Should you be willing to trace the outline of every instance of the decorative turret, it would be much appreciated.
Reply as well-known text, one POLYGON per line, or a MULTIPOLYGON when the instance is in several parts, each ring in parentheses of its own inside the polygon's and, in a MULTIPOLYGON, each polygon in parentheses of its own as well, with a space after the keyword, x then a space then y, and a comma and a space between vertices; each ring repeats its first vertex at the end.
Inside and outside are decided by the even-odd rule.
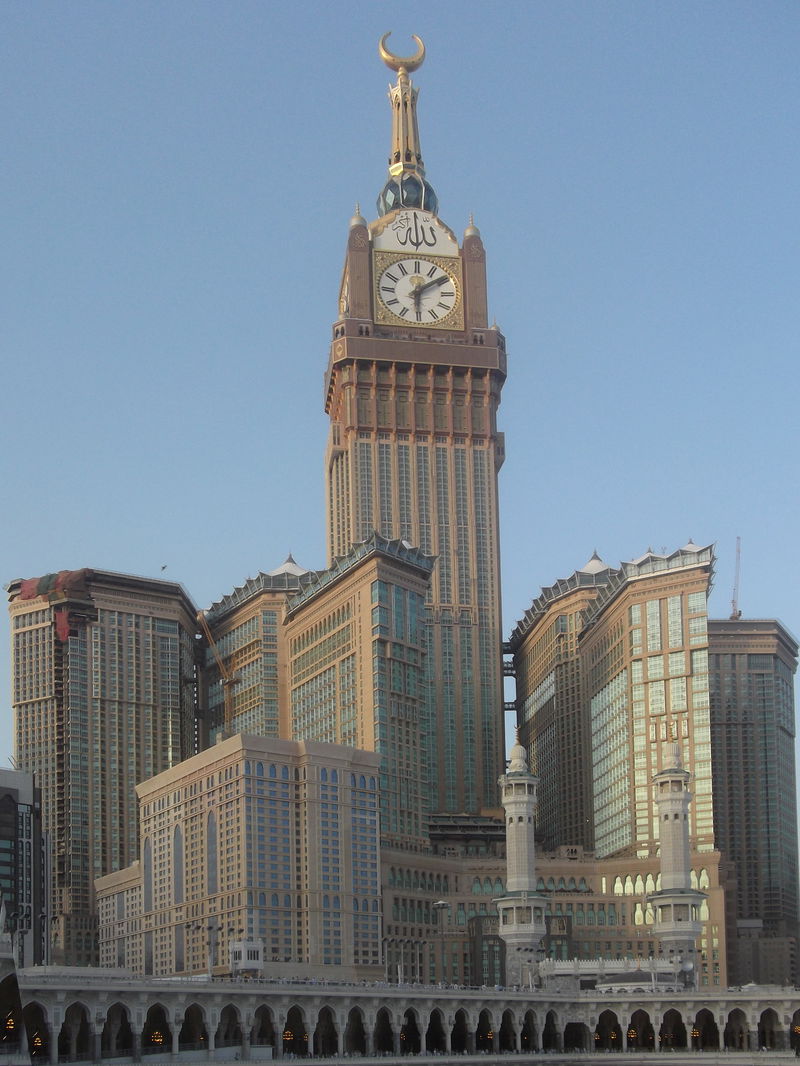
POLYGON ((499 778, 502 803, 505 811, 507 872, 506 879, 506 896, 495 901, 499 917, 499 935, 506 946, 506 984, 522 985, 526 978, 531 984, 538 971, 538 952, 546 931, 545 918, 547 898, 536 893, 535 847, 535 822, 538 780, 530 771, 525 748, 521 745, 518 732, 511 751, 507 772, 499 778))
POLYGON ((389 177, 377 200, 378 215, 383 216, 400 207, 420 208, 438 214, 438 201, 432 186, 427 182, 422 158, 416 110, 418 91, 411 83, 409 75, 423 63, 426 49, 420 37, 412 35, 417 45, 417 53, 408 57, 395 56, 386 47, 388 32, 380 40, 379 53, 386 65, 398 74, 397 85, 389 87, 389 97, 392 108, 392 146, 389 161, 389 177))
POLYGON ((660 940, 662 954, 674 963, 676 970, 682 972, 685 986, 696 987, 697 969, 695 963, 696 943, 701 931, 700 908, 707 895, 691 887, 691 865, 689 835, 689 806, 692 796, 687 789, 691 774, 683 767, 679 744, 674 744, 672 764, 662 769, 653 778, 659 826, 661 881, 661 889, 647 897, 655 913, 654 935, 660 940))

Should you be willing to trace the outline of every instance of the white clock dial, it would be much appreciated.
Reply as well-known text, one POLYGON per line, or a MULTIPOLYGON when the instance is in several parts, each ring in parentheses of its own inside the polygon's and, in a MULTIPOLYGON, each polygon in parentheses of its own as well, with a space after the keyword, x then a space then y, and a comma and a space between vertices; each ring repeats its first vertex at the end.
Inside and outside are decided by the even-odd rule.
POLYGON ((384 269, 378 281, 377 289, 379 297, 386 309, 393 315, 405 321, 427 324, 434 324, 449 316, 458 304, 458 287, 454 278, 440 266, 422 257, 399 259, 384 269))

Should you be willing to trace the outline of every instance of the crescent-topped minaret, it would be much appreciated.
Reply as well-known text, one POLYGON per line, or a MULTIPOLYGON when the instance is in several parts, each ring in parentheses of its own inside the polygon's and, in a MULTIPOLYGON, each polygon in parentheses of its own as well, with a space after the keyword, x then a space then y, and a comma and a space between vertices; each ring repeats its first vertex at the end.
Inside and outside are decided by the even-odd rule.
POLYGON ((414 34, 418 52, 408 57, 396 56, 387 49, 386 42, 390 34, 386 33, 379 42, 379 54, 388 67, 398 73, 397 84, 388 88, 392 111, 392 139, 389 160, 389 177, 378 198, 378 214, 384 215, 400 207, 424 208, 436 214, 438 210, 438 201, 432 186, 426 181, 417 118, 417 105, 418 91, 411 83, 409 74, 421 66, 425 57, 425 46, 421 39, 414 34))

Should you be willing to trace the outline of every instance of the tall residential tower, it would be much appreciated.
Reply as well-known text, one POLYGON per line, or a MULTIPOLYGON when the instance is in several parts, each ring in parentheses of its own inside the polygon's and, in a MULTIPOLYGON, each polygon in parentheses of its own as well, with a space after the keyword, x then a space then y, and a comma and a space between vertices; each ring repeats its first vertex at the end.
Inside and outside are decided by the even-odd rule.
POLYGON ((735 618, 709 621, 709 667, 714 798, 714 826, 717 846, 732 863, 736 873, 736 892, 729 901, 729 942, 731 946, 731 980, 735 983, 797 983, 800 979, 800 959, 798 951, 798 856, 797 811, 794 746, 795 732, 794 675, 797 667, 798 641, 776 620, 735 618))
POLYGON ((15 755, 20 769, 35 773, 42 804, 42 827, 50 842, 51 898, 43 909, 51 918, 53 940, 52 961, 61 964, 94 964, 97 960, 94 879, 130 864, 139 854, 136 785, 193 754, 195 721, 195 609, 180 584, 102 571, 80 570, 9 584, 12 637, 12 661, 15 755))
POLYGON ((398 77, 389 94, 392 112, 392 140, 388 179, 378 199, 378 218, 369 224, 358 212, 351 223, 326 379, 325 409, 331 418, 326 462, 329 564, 376 530, 389 539, 400 538, 437 557, 423 625, 428 667, 428 692, 422 721, 431 812, 498 812, 497 783, 504 759, 497 474, 503 460, 503 435, 497 431, 496 414, 506 373, 505 338, 488 320, 485 253, 477 227, 468 225, 462 244, 439 217, 437 196, 425 176, 417 122, 417 92, 408 77, 424 60, 424 47, 417 37, 417 53, 407 58, 391 55, 382 39, 381 56, 398 77))

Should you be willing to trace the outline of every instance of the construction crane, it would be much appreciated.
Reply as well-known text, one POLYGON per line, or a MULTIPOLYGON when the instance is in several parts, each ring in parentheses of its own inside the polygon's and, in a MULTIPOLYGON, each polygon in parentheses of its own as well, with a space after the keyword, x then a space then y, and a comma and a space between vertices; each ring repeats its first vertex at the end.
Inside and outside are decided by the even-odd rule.
POLYGON ((227 739, 231 734, 233 711, 232 702, 233 698, 232 687, 241 680, 226 665, 220 654, 218 646, 212 635, 206 619, 205 614, 202 610, 197 613, 197 620, 212 652, 219 672, 223 691, 223 737, 227 739))
POLYGON ((738 606, 740 575, 741 553, 741 537, 737 535, 736 544, 735 576, 731 604, 731 611, 730 620, 738 620, 742 613, 738 606))

